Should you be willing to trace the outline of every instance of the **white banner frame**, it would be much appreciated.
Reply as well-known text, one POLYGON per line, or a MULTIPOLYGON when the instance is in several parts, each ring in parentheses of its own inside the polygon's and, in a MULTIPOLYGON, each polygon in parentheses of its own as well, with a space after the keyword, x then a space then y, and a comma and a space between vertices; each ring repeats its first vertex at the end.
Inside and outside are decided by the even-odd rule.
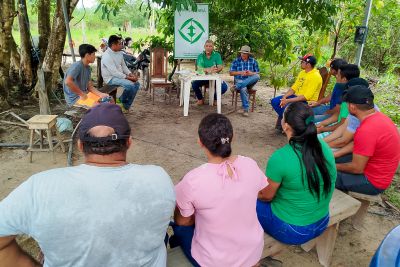
POLYGON ((203 3, 198 3, 197 6, 197 12, 187 11, 187 10, 179 12, 175 10, 174 21, 174 59, 197 59, 198 55, 204 51, 204 45, 205 41, 209 38, 209 4, 203 3))

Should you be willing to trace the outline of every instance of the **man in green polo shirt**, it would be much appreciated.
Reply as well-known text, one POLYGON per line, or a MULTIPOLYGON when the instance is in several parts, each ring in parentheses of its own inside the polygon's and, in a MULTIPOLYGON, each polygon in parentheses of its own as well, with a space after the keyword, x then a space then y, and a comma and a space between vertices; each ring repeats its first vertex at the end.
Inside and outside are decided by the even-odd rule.
MULTIPOLYGON (((223 68, 223 62, 221 56, 218 52, 214 51, 214 43, 210 40, 206 40, 204 47, 205 51, 200 54, 197 59, 197 68, 200 73, 204 72, 206 74, 213 74, 221 72, 223 68)), ((192 82, 192 87, 195 93, 197 100, 197 105, 203 105, 204 101, 201 88, 204 85, 208 85, 210 81, 204 80, 196 80, 192 82)), ((222 80, 221 89, 221 94, 223 94, 227 91, 228 87, 227 83, 222 80)), ((216 99, 216 95, 214 95, 214 99, 216 99)))

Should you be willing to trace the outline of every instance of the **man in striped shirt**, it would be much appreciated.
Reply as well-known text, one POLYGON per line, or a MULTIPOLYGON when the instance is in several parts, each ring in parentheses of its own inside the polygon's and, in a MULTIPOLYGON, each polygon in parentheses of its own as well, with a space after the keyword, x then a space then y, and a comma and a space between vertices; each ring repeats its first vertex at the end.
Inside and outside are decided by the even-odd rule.
POLYGON ((230 69, 230 75, 235 77, 234 78, 235 83, 231 90, 233 93, 235 89, 240 92, 241 102, 242 100, 243 115, 247 117, 249 114, 249 97, 248 88, 253 86, 257 83, 260 78, 259 73, 259 69, 257 61, 251 56, 250 51, 250 47, 246 45, 240 49, 240 55, 232 63, 230 69))

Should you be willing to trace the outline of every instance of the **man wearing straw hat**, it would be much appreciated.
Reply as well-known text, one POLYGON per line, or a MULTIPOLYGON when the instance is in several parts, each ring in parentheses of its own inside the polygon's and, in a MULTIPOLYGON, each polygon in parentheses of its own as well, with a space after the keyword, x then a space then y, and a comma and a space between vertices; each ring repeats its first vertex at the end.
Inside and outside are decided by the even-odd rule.
POLYGON ((241 47, 239 52, 240 54, 232 63, 230 69, 230 75, 235 77, 234 78, 235 85, 231 89, 232 93, 236 90, 240 92, 241 101, 242 101, 243 114, 246 118, 249 114, 249 100, 248 87, 250 87, 257 83, 260 78, 259 73, 259 69, 257 61, 251 55, 251 51, 249 46, 245 45, 241 47))

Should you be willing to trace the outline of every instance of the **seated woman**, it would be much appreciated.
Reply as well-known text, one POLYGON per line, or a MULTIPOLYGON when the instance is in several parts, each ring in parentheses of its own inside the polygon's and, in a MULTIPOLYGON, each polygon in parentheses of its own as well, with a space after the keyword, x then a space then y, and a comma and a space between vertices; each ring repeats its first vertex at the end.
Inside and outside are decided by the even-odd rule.
POLYGON ((317 138, 317 130, 313 121, 314 117, 312 109, 304 103, 296 102, 291 104, 286 108, 282 121, 282 126, 289 143, 273 153, 268 162, 266 170, 269 186, 260 193, 257 203, 257 214, 260 222, 265 232, 274 238, 284 243, 296 245, 304 243, 320 235, 326 228, 329 221, 329 204, 334 188, 336 177, 335 159, 331 150, 325 142, 317 138))
POLYGON ((172 226, 175 234, 170 239, 171 248, 180 244, 184 253, 194 266, 255 266, 260 260, 264 245, 263 236, 263 230, 257 218, 256 209, 257 194, 266 188, 268 184, 266 177, 260 169, 255 161, 250 158, 238 155, 231 155, 231 146, 233 134, 232 126, 228 118, 220 114, 210 114, 202 119, 198 131, 199 137, 198 141, 209 161, 191 171, 175 186, 177 206, 175 210, 175 222, 172 226))

